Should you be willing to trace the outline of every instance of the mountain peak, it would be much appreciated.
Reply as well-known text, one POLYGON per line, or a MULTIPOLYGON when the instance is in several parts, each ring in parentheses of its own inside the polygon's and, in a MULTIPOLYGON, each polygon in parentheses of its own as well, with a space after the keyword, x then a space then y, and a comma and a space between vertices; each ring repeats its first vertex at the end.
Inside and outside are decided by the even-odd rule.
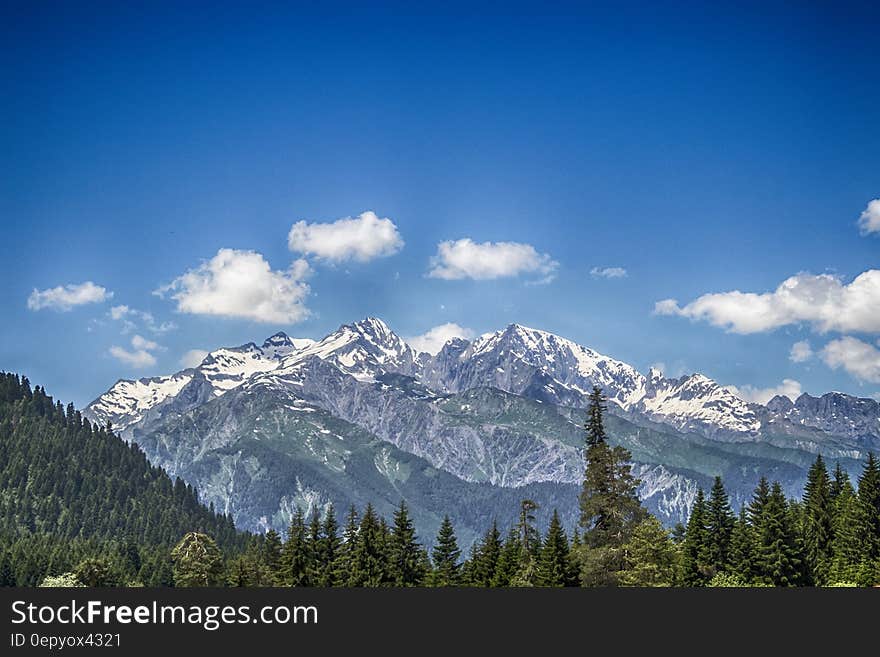
POLYGON ((292 342, 290 338, 284 331, 279 331, 271 336, 265 340, 264 344, 269 343, 267 344, 287 343, 292 342))
POLYGON ((393 332, 384 321, 378 318, 370 316, 346 326, 359 332, 379 335, 392 334, 393 332))
POLYGON ((542 333, 546 333, 546 331, 541 330, 532 328, 518 323, 510 323, 505 329, 505 331, 533 332, 542 333))
POLYGON ((786 395, 776 395, 768 401, 764 406, 774 412, 783 413, 787 413, 795 407, 795 403, 786 395))

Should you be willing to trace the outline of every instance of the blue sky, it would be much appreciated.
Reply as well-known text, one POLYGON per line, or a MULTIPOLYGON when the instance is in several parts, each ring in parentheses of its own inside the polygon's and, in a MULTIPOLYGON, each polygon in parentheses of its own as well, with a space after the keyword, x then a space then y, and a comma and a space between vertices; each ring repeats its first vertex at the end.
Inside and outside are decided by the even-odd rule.
POLYGON ((846 3, 692 5, 618 2, 609 7, 463 6, 415 12, 405 3, 373 7, 334 5, 332 15, 301 8, 211 6, 171 8, 39 8, 30 2, 2 9, 3 99, 0 103, 0 309, 0 369, 22 372, 62 399, 86 404, 118 379, 175 372, 187 351, 261 340, 280 329, 294 336, 317 337, 365 315, 381 316, 402 336, 415 336, 452 322, 477 334, 517 322, 558 333, 641 368, 661 362, 670 376, 696 371, 751 392, 783 385, 817 394, 833 389, 871 397, 880 387, 880 202, 880 124, 876 8, 846 3), (795 290, 758 298, 728 293, 769 294, 790 277, 795 290), (608 268, 624 269, 625 277, 590 274, 608 268), (306 222, 292 246, 288 234, 299 221, 306 222), (350 216, 354 223, 320 227, 350 216), (259 270, 258 283, 239 282, 259 270))

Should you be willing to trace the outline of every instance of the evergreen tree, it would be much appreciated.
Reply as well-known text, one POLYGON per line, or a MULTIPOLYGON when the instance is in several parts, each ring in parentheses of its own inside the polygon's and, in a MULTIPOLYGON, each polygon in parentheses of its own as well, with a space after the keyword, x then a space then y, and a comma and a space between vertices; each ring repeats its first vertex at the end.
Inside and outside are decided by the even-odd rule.
POLYGON ((318 570, 314 584, 323 587, 336 586, 339 580, 337 574, 337 560, 340 550, 340 541, 334 507, 331 503, 327 508, 321 531, 322 537, 318 546, 316 558, 318 563, 318 570))
POLYGON ((880 465, 873 452, 869 452, 863 471, 858 482, 858 497, 862 508, 864 528, 864 540, 865 558, 870 561, 880 560, 880 465))
POLYGON ((401 501, 400 505, 394 515, 394 522, 390 537, 389 552, 389 573, 392 584, 399 587, 421 585, 426 575, 424 561, 422 557, 422 549, 417 540, 413 523, 409 516, 408 509, 404 501, 401 501))
POLYGON ((568 563, 568 585, 573 586, 580 586, 580 578, 581 567, 583 560, 583 546, 578 528, 575 527, 572 534, 572 538, 569 550, 568 563))
POLYGON ((313 508, 307 530, 307 551, 306 549, 307 560, 306 569, 309 586, 316 586, 321 575, 323 564, 320 560, 323 543, 322 525, 319 513, 317 508, 313 508))
POLYGON ((522 548, 520 541, 519 534, 514 527, 509 532, 507 537, 500 551, 490 585, 493 587, 505 587, 510 586, 516 574, 519 567, 522 548))
POLYGON ((288 586, 298 587, 309 586, 309 551, 308 540, 303 511, 297 506, 290 523, 286 541, 283 546, 281 556, 281 563, 284 583, 288 586))
POLYGON ((698 489, 688 522, 683 547, 682 570, 683 585, 693 587, 706 585, 715 573, 710 556, 710 543, 707 519, 708 511, 707 503, 702 489, 698 489))
POLYGON ((846 471, 842 469, 839 461, 837 461, 829 489, 829 496, 832 502, 833 503, 842 492, 847 485, 851 486, 850 478, 846 471))
POLYGON ((352 504, 347 515, 341 543, 336 558, 334 568, 334 581, 342 586, 351 586, 350 582, 359 579, 352 574, 355 567, 355 552, 358 544, 359 520, 356 508, 352 504))
POLYGON ((755 564, 757 568, 757 542, 766 518, 766 510, 770 495, 770 485, 766 477, 762 476, 754 492, 747 509, 748 518, 754 532, 755 540, 755 564))
POLYGON ((568 540, 557 511, 554 509, 549 527, 541 548, 537 572, 537 582, 540 586, 551 587, 563 587, 571 584, 571 571, 568 540))
POLYGON ((534 511, 538 510, 538 505, 532 500, 526 499, 521 501, 520 517, 517 530, 520 545, 519 558, 516 572, 511 581, 511 586, 522 587, 531 587, 536 585, 538 581, 538 573, 536 559, 540 546, 540 536, 534 525, 535 520, 534 511))
POLYGON ((388 574, 388 566, 385 552, 386 542, 385 533, 387 529, 383 527, 383 522, 379 519, 372 506, 368 502, 363 515, 357 533, 357 539, 352 556, 352 563, 346 584, 352 587, 378 587, 387 582, 388 574))
POLYGON ((173 568, 174 585, 178 587, 188 587, 215 586, 220 584, 223 572, 222 557, 219 548, 213 539, 206 534, 195 532, 188 532, 173 549, 171 553, 173 568))
POLYGON ((831 566, 833 534, 832 517, 831 483, 821 455, 818 455, 814 464, 809 470, 803 497, 803 516, 802 539, 805 550, 805 566, 809 581, 820 586, 827 583, 831 566))
POLYGON ((631 474, 631 454, 623 447, 612 447, 608 444, 603 422, 604 398, 599 388, 594 386, 587 414, 586 433, 586 469, 580 499, 580 525, 583 529, 581 580, 585 586, 615 585, 615 573, 622 569, 623 547, 629 540, 632 530, 647 515, 637 496, 637 488, 640 482, 631 474))
POLYGON ((251 579, 247 561, 244 555, 239 555, 230 562, 227 572, 226 583, 231 587, 243 588, 244 587, 254 586, 251 579))
POLYGON ((538 532, 534 525, 535 519, 534 512, 540 507, 533 500, 525 499, 521 501, 519 521, 517 529, 520 541, 526 552, 533 556, 537 552, 540 542, 540 537, 538 532))
POLYGON ((735 519, 725 490, 720 476, 716 476, 714 482, 706 509, 706 515, 705 520, 707 532, 707 562, 715 572, 725 571, 729 568, 731 559, 731 542, 735 519))
POLYGON ((756 575, 755 554, 755 534, 752 527, 749 523, 745 506, 743 506, 735 523, 731 538, 731 571, 742 583, 747 584, 751 583, 756 575))
POLYGON ((503 547, 500 533, 497 526, 497 522, 493 520, 492 524, 480 543, 476 556, 471 584, 476 586, 487 587, 494 586, 496 572, 503 547))
POLYGON ((864 527, 864 516, 862 507, 848 478, 841 487, 834 501, 832 556, 829 578, 829 583, 854 582, 858 581, 865 552, 864 547, 865 532, 864 527))
POLYGON ((620 573, 619 580, 623 586, 655 587, 667 587, 675 585, 678 557, 677 549, 668 532, 654 516, 649 516, 635 528, 625 551, 624 570, 620 573))
POLYGON ((792 586, 798 584, 801 561, 797 549, 796 529, 793 525, 787 500, 779 483, 774 481, 763 510, 761 523, 757 528, 757 562, 759 578, 766 583, 776 586, 792 586))
POLYGON ((607 438, 605 431, 603 419, 603 415, 606 408, 606 399, 600 387, 594 385, 589 396, 587 418, 585 426, 586 432, 586 443, 588 447, 600 444, 605 442, 607 438))
POLYGON ((280 535, 273 529, 269 529, 266 533, 263 544, 263 560, 269 575, 272 585, 278 585, 282 584, 281 560, 282 552, 282 541, 280 535))
POLYGON ((479 546, 477 541, 473 541, 468 554, 461 565, 459 572, 459 582, 461 586, 472 587, 479 586, 476 569, 478 558, 478 550, 479 546))
POLYGON ((433 586, 442 587, 455 586, 459 584, 460 567, 459 560, 461 552, 458 546, 452 523, 448 515, 442 521, 432 553, 434 567, 431 580, 433 586))

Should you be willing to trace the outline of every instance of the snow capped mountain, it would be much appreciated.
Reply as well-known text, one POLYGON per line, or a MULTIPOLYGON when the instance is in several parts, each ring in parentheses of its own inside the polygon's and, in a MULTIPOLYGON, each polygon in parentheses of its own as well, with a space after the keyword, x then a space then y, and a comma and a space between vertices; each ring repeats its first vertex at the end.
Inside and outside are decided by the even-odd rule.
POLYGON ((290 385, 305 362, 314 356, 362 382, 371 382, 388 373, 413 377, 428 389, 444 393, 454 393, 481 387, 495 388, 543 402, 572 407, 583 407, 594 384, 602 388, 609 400, 625 412, 669 425, 680 431, 697 431, 714 438, 739 434, 742 439, 756 434, 763 426, 755 408, 702 374, 667 380, 654 370, 646 377, 631 366, 552 333, 515 324, 471 341, 458 338, 449 341, 436 356, 418 353, 378 318, 368 318, 342 327, 319 341, 292 338, 281 332, 269 337, 259 348, 255 343, 212 351, 197 368, 166 377, 119 382, 90 406, 88 411, 101 422, 110 420, 121 430, 142 421, 146 410, 165 403, 194 385, 208 385, 212 396, 219 396, 267 372, 280 385, 290 385))
POLYGON ((582 408, 593 385, 598 385, 609 399, 623 411, 669 425, 680 431, 696 431, 714 438, 739 434, 742 439, 752 436, 761 429, 761 421, 752 406, 704 375, 696 374, 678 379, 665 379, 659 371, 652 369, 647 378, 629 365, 551 333, 512 324, 504 330, 482 336, 472 343, 459 339, 451 341, 424 368, 422 380, 429 387, 454 392, 480 386, 494 387, 545 402, 582 408))
POLYGON ((492 387, 546 401, 580 406, 594 385, 601 386, 610 400, 625 408, 639 400, 644 393, 645 377, 630 366, 556 335, 516 324, 512 324, 503 330, 482 336, 471 343, 458 339, 449 342, 426 366, 423 377, 425 385, 448 391, 459 391, 474 387, 492 387))
POLYGON ((343 325, 335 332, 322 339, 294 352, 282 360, 282 366, 278 373, 280 375, 307 359, 314 356, 331 363, 344 372, 362 381, 371 381, 383 373, 397 373, 416 377, 421 366, 418 353, 408 345, 387 326, 381 319, 367 318, 352 324, 343 325))
POLYGON ((277 369, 282 358, 298 350, 311 346, 313 340, 303 339, 293 339, 281 332, 268 338, 260 348, 253 343, 231 348, 221 348, 209 353, 197 367, 184 370, 173 375, 140 379, 136 381, 120 380, 104 394, 86 408, 87 415, 103 424, 110 421, 116 429, 121 431, 144 420, 148 411, 162 406, 189 392, 192 404, 214 396, 219 396, 239 386, 255 374, 277 369))
POLYGON ((391 504, 400 485, 425 499, 425 519, 432 515, 432 497, 466 489, 495 500, 492 488, 508 492, 535 486, 547 499, 576 516, 576 487, 583 473, 583 410, 593 385, 601 387, 610 401, 606 424, 615 441, 631 451, 643 503, 671 523, 686 517, 698 486, 706 487, 718 473, 730 482, 732 499, 747 500, 760 474, 771 473, 795 493, 817 451, 839 460, 853 473, 866 447, 878 446, 879 403, 832 393, 821 398, 775 399, 765 407, 748 403, 701 373, 670 380, 653 368, 646 377, 631 366, 552 333, 515 324, 473 340, 451 339, 435 356, 417 352, 379 319, 368 318, 342 326, 319 341, 294 339, 280 332, 262 342, 211 351, 198 366, 169 376, 118 382, 85 409, 86 418, 103 423, 110 421, 125 438, 139 442, 153 461, 193 482, 219 508, 234 509, 241 526, 283 528, 295 503, 367 501, 380 487, 391 504), (442 473, 444 484, 434 489, 436 473, 442 473))
POLYGON ((696 431, 718 438, 724 433, 755 434, 762 426, 754 407, 711 379, 701 374, 695 374, 677 379, 665 379, 660 372, 652 368, 647 379, 644 396, 629 409, 643 414, 650 419, 668 424, 681 431, 696 431))

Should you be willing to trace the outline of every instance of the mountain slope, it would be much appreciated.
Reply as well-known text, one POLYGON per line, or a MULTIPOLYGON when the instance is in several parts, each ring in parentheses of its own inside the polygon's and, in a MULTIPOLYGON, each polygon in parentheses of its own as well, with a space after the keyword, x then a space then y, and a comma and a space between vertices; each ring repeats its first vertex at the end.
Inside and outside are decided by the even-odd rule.
POLYGON ((383 515, 390 517, 402 498, 406 500, 420 533, 428 542, 435 535, 444 513, 449 513, 465 546, 497 518, 502 526, 511 521, 522 496, 532 497, 542 505, 540 520, 546 522, 553 508, 558 508, 570 526, 575 522, 577 487, 569 483, 537 482, 517 489, 464 480, 373 435, 282 388, 255 390, 242 388, 177 416, 167 418, 163 425, 142 436, 134 434, 156 461, 191 482, 220 510, 230 514, 241 526, 256 529, 285 529, 297 505, 308 513, 333 503, 340 514, 352 504, 361 510, 368 501, 383 515))
MULTIPOLYGON (((68 571, 76 562, 78 550, 100 551, 102 545, 131 541, 146 553, 161 547, 165 551, 190 530, 209 532, 226 549, 243 547, 246 536, 236 531, 231 519, 203 506, 191 486, 168 477, 164 470, 149 463, 143 451, 135 444, 128 444, 109 432, 86 422, 71 405, 65 410, 40 388, 32 389, 26 379, 0 372, 0 557, 7 550, 18 552, 16 580, 19 585, 34 585, 48 572, 68 571)), ((150 581, 148 572, 143 581, 150 581)))

